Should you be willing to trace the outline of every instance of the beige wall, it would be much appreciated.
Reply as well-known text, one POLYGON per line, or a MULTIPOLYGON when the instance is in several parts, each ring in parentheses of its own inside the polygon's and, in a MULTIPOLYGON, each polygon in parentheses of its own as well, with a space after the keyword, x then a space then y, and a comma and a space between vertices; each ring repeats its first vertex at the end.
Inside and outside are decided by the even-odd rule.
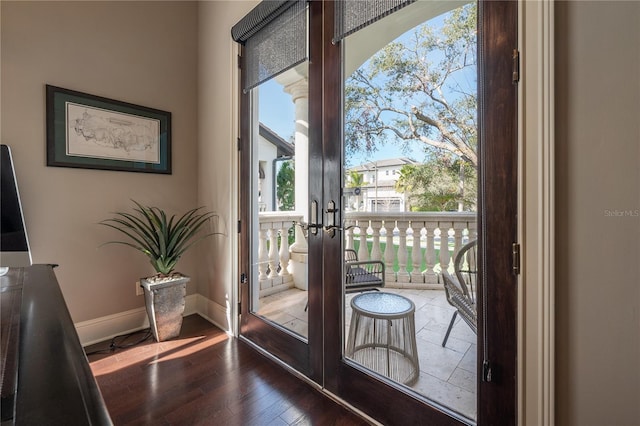
MULTIPOLYGON (((124 246, 97 247, 115 236, 114 232, 95 224, 111 212, 129 208, 131 199, 164 207, 171 212, 181 212, 197 203, 197 2, 21 2, 1 1, 1 140, 12 147, 34 262, 59 264, 56 274, 75 323, 118 313, 143 306, 143 297, 135 295, 134 283, 139 278, 154 272, 145 257, 124 246), (45 112, 45 83, 172 112, 173 175, 164 175, 50 167, 46 167, 45 112)), ((195 254, 188 254, 179 265, 179 270, 190 275, 196 275, 195 254)), ((196 279, 188 291, 193 292, 197 283, 196 279)))
POLYGON ((207 241, 201 248, 200 285, 197 290, 208 304, 201 309, 207 316, 226 329, 233 330, 233 322, 228 315, 237 287, 237 204, 237 148, 238 126, 237 45, 231 38, 231 27, 256 5, 258 1, 205 1, 200 3, 198 24, 200 45, 198 53, 199 91, 198 103, 199 125, 198 129, 199 151, 198 175, 199 183, 198 199, 201 204, 214 206, 220 216, 219 228, 226 234, 207 241))
POLYGON ((556 288, 556 408, 558 425, 636 425, 640 423, 640 216, 640 58, 640 2, 572 2, 556 3, 556 104, 556 227, 557 231, 556 288), (617 209, 623 216, 612 216, 617 209))

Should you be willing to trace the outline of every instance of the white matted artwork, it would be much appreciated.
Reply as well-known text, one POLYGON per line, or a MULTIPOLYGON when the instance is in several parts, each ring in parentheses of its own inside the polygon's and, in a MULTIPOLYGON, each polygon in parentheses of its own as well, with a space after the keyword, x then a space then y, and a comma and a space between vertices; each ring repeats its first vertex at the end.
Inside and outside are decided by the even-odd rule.
POLYGON ((140 161, 158 164, 160 160, 159 152, 160 132, 160 123, 158 119, 153 119, 77 104, 70 102, 66 102, 67 138, 67 155, 89 157, 114 159, 130 161, 140 161))
POLYGON ((51 166, 159 173, 171 174, 171 116, 169 112, 52 86, 47 85, 47 165, 51 166))

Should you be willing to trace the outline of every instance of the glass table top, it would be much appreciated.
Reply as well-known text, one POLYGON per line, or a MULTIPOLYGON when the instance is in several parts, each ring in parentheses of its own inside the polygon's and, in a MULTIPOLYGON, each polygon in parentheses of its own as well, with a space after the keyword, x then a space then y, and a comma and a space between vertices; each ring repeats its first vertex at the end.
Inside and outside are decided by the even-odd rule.
POLYGON ((405 297, 396 294, 383 292, 369 292, 355 296, 351 302, 352 307, 359 310, 377 314, 399 314, 413 310, 414 306, 413 302, 405 297))

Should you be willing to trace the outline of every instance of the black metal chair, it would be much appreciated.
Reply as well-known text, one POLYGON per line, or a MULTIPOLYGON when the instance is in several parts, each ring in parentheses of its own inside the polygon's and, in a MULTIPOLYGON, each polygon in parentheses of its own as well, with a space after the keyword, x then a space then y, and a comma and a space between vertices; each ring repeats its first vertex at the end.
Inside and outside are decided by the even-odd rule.
POLYGON ((383 262, 374 260, 362 261, 358 261, 358 256, 356 251, 352 249, 346 249, 344 254, 345 258, 345 292, 349 293, 373 290, 377 291, 385 286, 385 266, 383 262))
MULTIPOLYGON (((356 251, 352 249, 345 249, 344 255, 345 263, 345 293, 351 293, 369 291, 377 291, 385 286, 385 264, 381 261, 370 260, 368 261, 359 261, 358 256, 356 251)), ((308 307, 308 301, 304 310, 307 311, 308 307)))
POLYGON ((461 247, 454 260, 454 265, 455 277, 450 275, 446 270, 442 270, 442 274, 446 297, 449 304, 457 309, 453 314, 443 341, 441 346, 445 347, 458 313, 477 335, 477 318, 476 299, 475 295, 477 280, 477 240, 473 240, 461 247))

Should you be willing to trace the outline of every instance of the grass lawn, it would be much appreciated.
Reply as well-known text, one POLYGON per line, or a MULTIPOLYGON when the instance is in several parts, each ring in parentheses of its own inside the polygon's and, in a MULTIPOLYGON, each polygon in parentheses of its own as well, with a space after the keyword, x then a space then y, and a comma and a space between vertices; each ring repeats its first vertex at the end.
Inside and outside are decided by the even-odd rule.
MULTIPOLYGON (((412 272, 413 268, 412 263, 412 252, 413 248, 408 246, 407 249, 408 254, 407 257, 407 263, 406 267, 408 272, 412 272)), ((425 256, 426 248, 421 248, 421 256, 422 262, 420 267, 420 271, 424 271, 426 269, 426 265, 425 256)), ((394 244, 394 250, 396 254, 394 263, 393 268, 394 272, 398 272, 399 268, 397 258, 397 254, 398 246, 394 244)), ((380 242, 380 248, 384 261, 384 255, 386 248, 386 242, 380 242)), ((357 252, 359 248, 360 242, 359 240, 354 240, 354 248, 357 252)), ((438 262, 440 249, 435 249, 435 255, 436 265, 438 262)), ((367 241, 368 250, 370 254, 371 253, 373 242, 371 241, 367 241)), ((450 247, 450 251, 451 253, 454 247, 450 247)))

